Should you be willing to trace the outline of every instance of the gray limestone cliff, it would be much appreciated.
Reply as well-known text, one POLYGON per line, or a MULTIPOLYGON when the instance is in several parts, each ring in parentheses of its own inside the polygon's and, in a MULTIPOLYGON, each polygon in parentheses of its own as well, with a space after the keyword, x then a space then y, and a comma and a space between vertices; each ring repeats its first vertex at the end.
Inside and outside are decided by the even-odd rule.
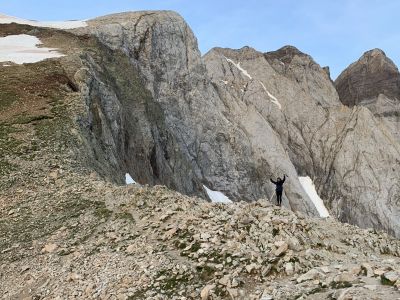
POLYGON ((342 72, 335 82, 336 87, 342 102, 347 106, 361 105, 366 107, 387 127, 400 143, 400 73, 397 67, 389 57, 380 49, 374 49, 364 53, 360 59, 352 64, 342 72))
MULTIPOLYGON (((239 50, 221 49, 214 49, 207 54, 205 58, 209 72, 223 99, 232 106, 236 103, 244 106, 246 110, 255 110, 263 121, 261 128, 271 128, 285 150, 299 175, 314 178, 318 190, 332 214, 342 221, 357 224, 364 227, 384 228, 394 234, 398 234, 399 197, 398 178, 400 169, 398 164, 400 149, 391 135, 379 126, 379 121, 374 118, 368 109, 360 107, 349 108, 341 104, 335 89, 327 73, 307 55, 292 47, 285 47, 277 51, 263 54, 249 48, 239 50)), ((244 117, 244 124, 257 120, 254 117, 244 117)), ((238 112, 239 117, 245 115, 238 112)))
POLYGON ((334 83, 336 87, 343 103, 349 106, 359 105, 366 101, 372 100, 382 94, 389 98, 400 100, 400 74, 398 69, 392 60, 391 61, 381 49, 374 49, 364 53, 358 61, 353 63, 341 73, 334 83))
POLYGON ((262 53, 248 47, 237 50, 214 48, 202 58, 192 31, 180 16, 172 12, 138 12, 107 16, 89 21, 89 27, 74 31, 80 35, 95 35, 104 49, 98 58, 88 53, 83 57, 86 67, 75 75, 88 107, 87 118, 82 119, 94 165, 104 175, 110 177, 106 170, 112 168, 116 180, 122 182, 124 173, 128 172, 139 182, 145 184, 164 184, 183 193, 207 197, 202 185, 223 192, 233 200, 252 200, 273 195, 274 186, 268 181, 270 177, 286 174, 290 177, 285 188, 284 205, 296 211, 316 216, 316 209, 300 184, 297 176, 309 176, 314 179, 318 191, 332 215, 342 221, 383 230, 398 236, 400 232, 399 213, 399 200, 400 148, 391 132, 380 126, 380 122, 368 109, 357 106, 350 108, 342 104, 327 71, 319 66, 311 57, 290 46, 268 53, 262 53))
MULTIPOLYGON (((197 48, 197 42, 191 30, 180 16, 172 12, 145 12, 114 15, 100 18, 89 22, 90 26, 78 34, 94 34, 105 47, 104 58, 97 61, 89 55, 85 59, 88 68, 82 71, 86 76, 77 76, 81 90, 85 91, 84 98, 89 109, 87 120, 83 121, 88 133, 88 148, 97 157, 103 158, 94 162, 99 170, 110 168, 117 171, 121 183, 125 172, 130 173, 134 179, 143 184, 164 184, 183 193, 206 197, 203 185, 222 192, 234 200, 250 201, 273 196, 274 187, 269 181, 270 177, 286 173, 294 180, 286 189, 287 197, 284 202, 289 208, 316 216, 316 210, 298 181, 295 168, 271 127, 268 132, 259 125, 260 137, 249 135, 248 129, 230 116, 234 113, 226 105, 208 76, 206 67, 197 48)), ((256 128, 258 119, 256 113, 249 111, 249 126, 256 128)), ((102 174, 110 176, 105 170, 102 174)))

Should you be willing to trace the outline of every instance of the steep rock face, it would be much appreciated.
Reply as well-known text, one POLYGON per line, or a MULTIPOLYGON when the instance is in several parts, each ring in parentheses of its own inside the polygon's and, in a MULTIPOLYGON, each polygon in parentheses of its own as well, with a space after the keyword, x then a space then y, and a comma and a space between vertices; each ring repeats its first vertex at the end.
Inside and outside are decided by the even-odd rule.
POLYGON ((316 211, 307 195, 298 183, 296 171, 275 133, 256 111, 250 109, 247 116, 248 126, 242 126, 232 115, 231 108, 226 106, 210 80, 197 47, 196 39, 188 26, 180 16, 172 12, 142 12, 108 16, 89 21, 89 27, 78 31, 79 34, 95 34, 111 53, 97 63, 90 56, 86 57, 87 67, 85 79, 80 81, 89 110, 88 118, 85 122, 90 142, 97 157, 109 157, 101 160, 119 172, 120 178, 127 171, 139 182, 153 184, 161 183, 186 194, 204 195, 203 184, 214 190, 222 191, 233 200, 255 200, 261 197, 272 197, 274 188, 268 179, 279 171, 280 177, 286 172, 294 181, 288 188, 286 206, 315 216, 316 211), (249 134, 249 126, 255 129, 249 134))
POLYGON ((103 67, 107 59, 96 63, 89 55, 86 59, 91 80, 83 85, 104 87, 88 91, 85 97, 89 110, 88 126, 93 145, 101 150, 98 155, 113 158, 120 177, 126 171, 143 183, 161 183, 184 193, 205 196, 202 184, 223 192, 234 200, 250 200, 273 195, 273 186, 268 182, 269 177, 286 173, 290 178, 285 190, 284 204, 292 209, 314 215, 316 211, 298 181, 297 175, 307 175, 314 178, 318 190, 333 214, 341 220, 362 226, 383 229, 395 235, 399 235, 399 189, 396 183, 400 173, 399 165, 392 163, 399 160, 400 147, 393 143, 393 136, 380 127, 368 109, 357 107, 350 109, 342 105, 328 74, 307 55, 293 47, 287 46, 277 51, 263 54, 247 47, 240 50, 214 49, 205 56, 204 63, 198 51, 195 37, 183 19, 173 12, 143 12, 107 16, 90 21, 88 28, 80 29, 80 34, 94 34, 105 47, 106 56, 112 63, 103 67), (138 88, 132 90, 132 83, 138 88))
POLYGON ((381 49, 374 49, 367 52, 357 61, 344 70, 336 80, 335 84, 341 100, 344 104, 349 106, 360 105, 366 106, 387 127, 400 143, 400 72, 396 66, 385 54, 381 49))
MULTIPOLYGON (((366 227, 384 228, 394 234, 399 234, 399 197, 398 178, 400 170, 399 165, 392 162, 399 161, 399 148, 389 133, 379 127, 379 123, 366 108, 356 107, 352 109, 342 105, 328 74, 308 56, 291 47, 285 47, 275 52, 263 54, 249 48, 244 48, 238 51, 227 49, 212 49, 205 57, 206 64, 213 81, 226 105, 245 105, 246 109, 257 111, 264 121, 262 128, 272 128, 300 175, 307 175, 315 179, 317 188, 333 214, 343 221, 366 227)), ((238 111, 235 115, 244 115, 243 120, 236 119, 245 126, 251 122, 249 117, 238 111)), ((280 152, 276 147, 274 153, 280 152)))
POLYGON ((381 94, 385 94, 388 98, 400 100, 400 74, 396 66, 386 55, 381 49, 374 49, 364 53, 358 61, 352 64, 342 72, 336 80, 335 84, 341 100, 345 105, 352 106, 361 104, 365 101, 375 99, 381 94))
POLYGON ((102 175, 122 184, 125 171, 141 184, 162 184, 186 194, 206 197, 203 184, 214 190, 222 191, 233 200, 252 200, 273 195, 274 186, 268 180, 273 176, 290 175, 285 188, 284 204, 291 209, 316 216, 316 210, 297 179, 299 175, 308 175, 314 179, 318 190, 332 214, 341 220, 362 226, 382 229, 399 236, 399 156, 400 150, 393 137, 373 116, 368 109, 361 107, 349 108, 341 104, 335 89, 327 73, 307 55, 290 46, 271 53, 261 53, 247 47, 240 50, 214 49, 201 59, 193 33, 181 17, 172 12, 142 12, 108 16, 89 21, 89 27, 72 31, 82 40, 95 39, 92 45, 84 47, 78 61, 83 65, 73 76, 87 111, 79 117, 90 164, 102 175))

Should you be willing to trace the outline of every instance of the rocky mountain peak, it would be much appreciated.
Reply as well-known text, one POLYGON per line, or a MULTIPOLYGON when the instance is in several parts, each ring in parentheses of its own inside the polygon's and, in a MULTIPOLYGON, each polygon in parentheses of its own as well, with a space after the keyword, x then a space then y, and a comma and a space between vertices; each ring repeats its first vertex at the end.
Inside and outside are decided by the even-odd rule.
POLYGON ((290 63, 296 55, 297 56, 307 58, 311 60, 313 59, 308 55, 302 52, 298 49, 295 47, 290 45, 286 45, 278 50, 264 53, 264 55, 268 61, 270 61, 276 59, 280 60, 284 63, 290 63))
POLYGON ((215 55, 229 57, 233 59, 247 59, 249 60, 258 58, 263 56, 262 53, 253 48, 248 46, 244 46, 243 48, 237 49, 226 48, 216 47, 213 48, 204 55, 204 57, 215 55))
POLYGON ((345 105, 351 106, 359 104, 363 101, 376 98, 381 94, 392 99, 400 99, 400 74, 398 69, 391 59, 387 57, 384 51, 380 49, 372 49, 372 50, 365 52, 358 61, 352 64, 340 74, 340 76, 336 79, 335 84, 341 100, 345 105))

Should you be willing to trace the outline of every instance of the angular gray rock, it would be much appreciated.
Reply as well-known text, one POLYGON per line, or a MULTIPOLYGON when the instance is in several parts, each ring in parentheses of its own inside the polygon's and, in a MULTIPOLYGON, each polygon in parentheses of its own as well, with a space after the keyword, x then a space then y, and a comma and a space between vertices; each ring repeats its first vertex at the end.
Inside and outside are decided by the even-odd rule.
POLYGON ((91 34, 98 38, 102 51, 96 56, 88 53, 84 58, 88 73, 80 83, 88 109, 87 117, 82 119, 88 142, 88 149, 93 149, 94 165, 115 170, 115 177, 121 182, 125 171, 140 183, 163 184, 184 193, 206 197, 202 185, 223 192, 233 200, 256 200, 265 196, 272 197, 274 187, 268 182, 271 176, 290 175, 285 189, 284 204, 293 210, 316 216, 316 210, 298 180, 298 176, 309 176, 313 178, 318 191, 332 215, 342 221, 383 230, 398 236, 400 232, 398 179, 400 172, 400 146, 393 142, 393 135, 382 128, 368 109, 360 107, 348 108, 342 104, 328 73, 309 57, 290 45, 274 52, 262 53, 248 47, 237 50, 214 48, 202 58, 197 47, 197 42, 189 27, 180 16, 172 12, 140 12, 107 16, 89 21, 89 27, 74 31, 80 35, 91 34))
POLYGON ((358 61, 353 63, 343 71, 335 81, 335 85, 339 94, 341 100, 345 105, 352 106, 362 104, 375 99, 382 94, 391 99, 396 99, 400 102, 400 74, 398 69, 392 60, 391 61, 381 49, 374 49, 364 53, 358 61))
POLYGON ((341 100, 344 104, 349 106, 360 105, 367 107, 391 132, 396 138, 398 143, 400 143, 400 73, 397 67, 389 57, 380 49, 374 49, 364 53, 360 59, 352 64, 342 72, 335 82, 335 84, 341 100))
MULTIPOLYGON (((206 64, 212 79, 226 105, 232 107, 241 105, 244 109, 237 111, 234 115, 245 115, 240 111, 255 110, 264 121, 262 128, 272 128, 289 157, 299 175, 314 178, 317 189, 332 214, 342 221, 352 223, 364 227, 372 227, 386 230, 393 234, 399 234, 399 196, 398 179, 400 172, 400 165, 393 162, 399 161, 399 145, 393 142, 393 136, 379 125, 379 120, 375 119, 368 109, 360 107, 349 108, 341 104, 337 93, 327 73, 307 55, 292 47, 287 46, 277 51, 263 54, 249 48, 235 50, 215 48, 205 55, 206 64)), ((241 122, 247 124, 252 123, 253 117, 246 117, 241 122)), ((290 184, 295 185, 293 178, 290 184)), ((263 143, 268 139, 262 138, 263 143)))
POLYGON ((122 52, 128 58, 124 65, 114 59, 111 63, 122 65, 118 72, 111 66, 104 71, 88 56, 87 61, 89 72, 92 76, 91 83, 84 86, 99 85, 94 89, 84 88, 88 93, 84 96, 90 108, 87 122, 93 147, 109 153, 104 156, 113 158, 113 167, 121 173, 128 172, 139 182, 153 184, 162 183, 183 193, 204 196, 203 184, 214 190, 221 191, 234 200, 256 200, 263 197, 271 198, 274 188, 269 182, 271 175, 287 173, 293 180, 287 190, 287 206, 307 214, 316 215, 316 210, 297 180, 296 171, 278 137, 257 111, 251 109, 241 119, 247 123, 238 123, 236 118, 242 108, 237 107, 234 111, 224 103, 208 76, 207 71, 197 47, 197 42, 191 30, 180 16, 172 12, 144 12, 107 16, 90 21, 88 29, 80 29, 81 33, 95 34, 103 44, 114 53, 122 52), (135 86, 134 92, 120 87, 135 86), (113 86, 110 82, 124 83, 113 86), (95 101, 100 101, 100 105, 94 105, 95 101), (103 141, 109 141, 105 147, 103 141), (103 116, 96 119, 95 115, 103 116))

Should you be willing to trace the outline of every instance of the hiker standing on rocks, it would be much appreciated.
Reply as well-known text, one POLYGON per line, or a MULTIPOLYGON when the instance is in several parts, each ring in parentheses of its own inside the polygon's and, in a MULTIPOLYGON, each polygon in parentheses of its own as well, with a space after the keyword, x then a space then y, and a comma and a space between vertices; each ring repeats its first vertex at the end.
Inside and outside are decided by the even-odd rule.
POLYGON ((276 186, 275 190, 277 198, 278 206, 281 206, 282 201, 283 183, 285 182, 286 176, 287 175, 284 175, 283 180, 279 177, 278 177, 276 182, 271 179, 269 180, 276 186))

